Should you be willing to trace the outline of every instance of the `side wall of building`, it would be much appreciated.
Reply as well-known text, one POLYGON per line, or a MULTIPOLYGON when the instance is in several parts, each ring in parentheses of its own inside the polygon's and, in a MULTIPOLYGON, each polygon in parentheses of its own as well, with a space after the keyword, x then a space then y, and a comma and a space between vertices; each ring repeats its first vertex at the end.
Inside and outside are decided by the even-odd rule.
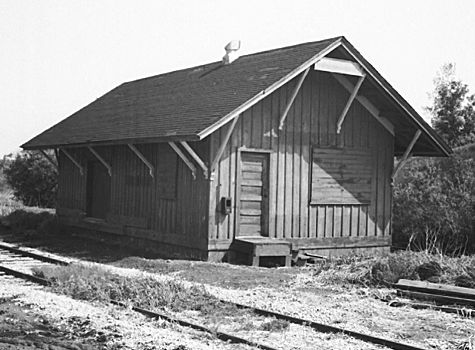
MULTIPOLYGON (((79 169, 60 151, 59 166, 58 213, 68 225, 86 230, 111 234, 125 238, 133 238, 152 251, 167 252, 171 255, 188 256, 194 258, 205 258, 207 247, 207 200, 209 183, 199 171, 194 180, 190 170, 167 143, 159 144, 140 144, 136 146, 156 169, 153 179, 149 174, 149 170, 127 145, 93 147, 112 166, 112 175, 110 179, 110 200, 109 209, 105 220, 87 218, 88 163, 98 160, 87 148, 71 148, 67 150, 85 169, 84 175, 80 175, 79 169)), ((199 155, 205 156, 208 149, 206 142, 191 144, 199 155)))
MULTIPOLYGON (((216 252, 216 257, 227 249, 234 236, 240 235, 236 230, 237 185, 239 150, 244 148, 270 151, 268 230, 269 237, 282 238, 293 241, 295 248, 324 249, 366 247, 372 249, 390 244, 391 226, 391 187, 390 178, 393 167, 393 152, 394 138, 368 111, 355 100, 346 117, 340 135, 336 131, 337 120, 349 97, 349 93, 328 73, 310 71, 287 116, 283 130, 278 130, 279 120, 296 83, 295 79, 266 98, 241 115, 217 168, 215 179, 211 182, 210 195, 209 249, 216 252), (231 197, 233 202, 233 213, 227 216, 220 213, 219 202, 222 197, 231 197)), ((229 125, 225 126, 210 136, 210 154, 215 155, 229 125)))

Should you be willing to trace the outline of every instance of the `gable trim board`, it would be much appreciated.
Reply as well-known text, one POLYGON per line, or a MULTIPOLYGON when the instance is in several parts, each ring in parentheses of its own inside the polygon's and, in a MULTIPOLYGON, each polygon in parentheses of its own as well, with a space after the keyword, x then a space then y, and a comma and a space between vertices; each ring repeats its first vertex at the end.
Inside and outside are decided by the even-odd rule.
POLYGON ((347 60, 324 57, 315 64, 314 69, 317 70, 347 75, 352 75, 361 77, 365 74, 359 64, 355 62, 347 60))

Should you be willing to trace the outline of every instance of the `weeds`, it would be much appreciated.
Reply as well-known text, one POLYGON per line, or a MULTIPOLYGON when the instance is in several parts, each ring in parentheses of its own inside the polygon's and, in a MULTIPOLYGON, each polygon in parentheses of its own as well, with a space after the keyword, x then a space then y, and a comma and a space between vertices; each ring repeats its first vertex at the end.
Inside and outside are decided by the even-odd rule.
POLYGON ((358 256, 329 259, 316 268, 314 274, 317 280, 327 283, 348 284, 353 284, 367 286, 387 286, 398 281, 400 279, 419 279, 420 267, 424 264, 440 265, 441 271, 438 277, 438 282, 451 284, 460 285, 459 280, 463 279, 465 284, 475 283, 475 257, 463 256, 458 258, 441 255, 436 255, 425 252, 419 252, 403 251, 390 254, 386 256, 369 258, 358 256))
POLYGON ((271 332, 281 332, 289 328, 290 324, 288 321, 284 320, 277 319, 273 319, 273 320, 265 322, 260 325, 259 330, 261 330, 271 332))
POLYGON ((214 314, 227 315, 233 315, 239 312, 236 307, 224 303, 211 295, 202 287, 194 286, 186 288, 182 283, 170 280, 160 281, 151 277, 127 277, 115 274, 97 266, 80 264, 73 264, 68 266, 58 267, 46 267, 36 270, 35 274, 49 280, 52 284, 52 288, 57 292, 68 295, 77 299, 98 301, 102 302, 117 301, 130 305, 138 306, 150 309, 168 309, 174 311, 195 310, 207 315, 214 314))
POLYGON ((458 345, 456 349, 459 350, 475 350, 475 336, 470 336, 467 340, 462 342, 458 345))

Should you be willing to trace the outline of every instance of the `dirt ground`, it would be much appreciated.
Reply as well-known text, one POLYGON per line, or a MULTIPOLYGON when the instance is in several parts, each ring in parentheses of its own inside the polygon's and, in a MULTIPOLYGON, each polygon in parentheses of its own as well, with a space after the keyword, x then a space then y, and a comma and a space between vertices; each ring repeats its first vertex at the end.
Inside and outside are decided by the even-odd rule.
POLYGON ((60 350, 64 349, 79 350, 89 350, 105 348, 103 343, 105 339, 104 334, 100 334, 90 327, 88 322, 84 322, 77 318, 69 318, 62 324, 35 313, 27 306, 22 306, 15 302, 15 297, 4 297, 0 299, 0 349, 14 349, 18 350, 37 349, 60 350))

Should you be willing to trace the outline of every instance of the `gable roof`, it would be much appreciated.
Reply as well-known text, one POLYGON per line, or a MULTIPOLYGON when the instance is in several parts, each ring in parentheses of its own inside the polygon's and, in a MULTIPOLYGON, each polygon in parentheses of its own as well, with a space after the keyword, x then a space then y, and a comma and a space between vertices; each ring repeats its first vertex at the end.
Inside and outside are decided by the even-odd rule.
MULTIPOLYGON (((425 132, 427 140, 431 144, 434 155, 446 155, 451 151, 444 143, 412 108, 349 43, 343 36, 320 41, 301 44, 283 48, 242 56, 229 65, 223 65, 220 61, 137 80, 122 84, 62 121, 22 145, 23 149, 34 149, 63 147, 88 144, 129 143, 139 142, 184 140, 193 141, 202 139, 272 92, 298 75, 304 70, 338 47, 343 46, 365 69, 369 70, 375 83, 383 88, 382 93, 389 94, 402 108, 407 117, 425 132)), ((417 147, 413 150, 417 153, 417 147)))

